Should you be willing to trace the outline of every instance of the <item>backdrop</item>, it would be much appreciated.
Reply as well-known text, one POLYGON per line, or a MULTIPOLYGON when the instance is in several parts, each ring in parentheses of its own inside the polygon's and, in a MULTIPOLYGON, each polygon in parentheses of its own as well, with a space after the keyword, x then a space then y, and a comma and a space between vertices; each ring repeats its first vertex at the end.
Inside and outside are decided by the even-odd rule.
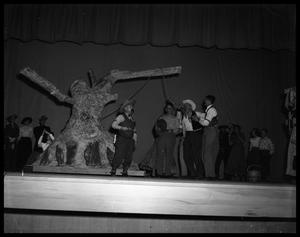
MULTIPOLYGON (((70 114, 70 108, 55 102, 52 97, 33 85, 17 77, 18 72, 27 65, 52 82, 63 92, 67 93, 72 82, 77 79, 88 80, 87 72, 89 68, 93 69, 98 77, 112 69, 129 70, 142 70, 163 67, 182 65, 182 74, 166 79, 167 94, 172 101, 178 104, 184 99, 193 99, 199 107, 205 94, 214 94, 216 98, 216 104, 220 117, 220 124, 232 122, 240 124, 247 136, 253 127, 265 127, 269 129, 270 136, 275 145, 275 155, 272 161, 272 176, 274 180, 280 180, 284 174, 286 154, 286 138, 281 126, 284 121, 284 116, 282 112, 283 94, 283 88, 295 85, 295 54, 285 50, 274 52, 263 50, 235 50, 205 49, 198 47, 180 47, 176 46, 164 47, 145 46, 101 45, 86 43, 80 45, 68 42, 50 43, 35 41, 25 43, 17 40, 10 39, 5 42, 4 69, 4 116, 17 112, 21 119, 25 116, 32 116, 34 120, 34 126, 38 124, 37 118, 44 113, 49 117, 48 123, 57 135, 64 126, 70 114)), ((160 79, 150 80, 147 85, 136 97, 137 101, 135 116, 137 122, 138 144, 134 157, 135 162, 141 160, 153 141, 151 130, 154 122, 161 113, 164 102, 160 79)), ((114 110, 125 99, 140 87, 145 82, 141 80, 115 84, 114 92, 119 93, 119 99, 116 103, 108 105, 104 111, 104 115, 114 110)), ((109 128, 114 116, 114 114, 103 121, 105 127, 109 128)))

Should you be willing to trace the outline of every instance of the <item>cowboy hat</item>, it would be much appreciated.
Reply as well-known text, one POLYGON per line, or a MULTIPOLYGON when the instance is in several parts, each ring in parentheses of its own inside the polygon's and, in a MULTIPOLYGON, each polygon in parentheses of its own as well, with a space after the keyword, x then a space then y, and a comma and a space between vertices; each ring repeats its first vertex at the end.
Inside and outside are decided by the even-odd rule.
POLYGON ((187 100, 183 100, 182 103, 183 104, 190 104, 192 108, 192 110, 195 110, 196 108, 196 104, 194 103, 195 102, 189 99, 185 99, 187 100))
POLYGON ((16 119, 19 117, 15 114, 13 114, 9 116, 5 119, 8 121, 11 121, 12 119, 16 119))
POLYGON ((26 121, 29 121, 30 124, 32 122, 32 118, 30 117, 26 117, 22 119, 21 124, 25 124, 26 121))
POLYGON ((125 110, 124 109, 127 105, 131 105, 134 106, 136 102, 135 100, 127 100, 121 105, 120 110, 121 111, 125 110))

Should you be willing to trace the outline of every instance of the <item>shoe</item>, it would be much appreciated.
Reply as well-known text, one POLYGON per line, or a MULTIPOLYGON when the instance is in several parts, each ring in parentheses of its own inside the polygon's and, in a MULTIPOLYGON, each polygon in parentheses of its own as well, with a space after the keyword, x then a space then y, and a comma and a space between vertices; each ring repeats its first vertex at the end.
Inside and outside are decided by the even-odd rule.
POLYGON ((110 173, 111 176, 116 176, 116 171, 114 170, 113 169, 110 173))

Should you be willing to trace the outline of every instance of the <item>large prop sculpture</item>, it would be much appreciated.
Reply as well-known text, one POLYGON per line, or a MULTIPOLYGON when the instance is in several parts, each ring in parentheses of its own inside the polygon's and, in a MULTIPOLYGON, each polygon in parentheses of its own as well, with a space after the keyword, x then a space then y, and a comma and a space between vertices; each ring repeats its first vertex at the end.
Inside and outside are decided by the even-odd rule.
POLYGON ((47 91, 52 95, 62 102, 68 103, 72 105, 72 113, 64 130, 58 135, 54 141, 33 165, 54 166, 61 166, 68 165, 74 167, 108 167, 110 164, 110 158, 114 154, 113 135, 104 129, 101 123, 101 116, 105 105, 112 101, 117 100, 119 94, 111 94, 111 90, 114 84, 119 80, 126 80, 136 78, 145 78, 177 74, 181 72, 181 66, 135 72, 113 70, 103 78, 97 81, 90 70, 90 87, 85 81, 79 80, 74 81, 70 87, 71 97, 60 92, 51 82, 37 74, 35 71, 29 68, 24 68, 20 73, 47 91))

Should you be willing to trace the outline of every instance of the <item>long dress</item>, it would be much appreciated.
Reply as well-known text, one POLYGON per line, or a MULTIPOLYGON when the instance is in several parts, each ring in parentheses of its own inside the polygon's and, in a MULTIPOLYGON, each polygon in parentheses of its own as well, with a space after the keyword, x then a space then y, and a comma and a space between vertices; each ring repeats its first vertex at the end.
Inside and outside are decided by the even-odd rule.
POLYGON ((178 155, 179 138, 178 140, 176 137, 176 131, 177 133, 180 127, 180 122, 179 118, 173 115, 165 115, 167 114, 160 116, 160 119, 164 119, 166 121, 167 125, 167 129, 173 136, 170 135, 169 145, 173 146, 173 156, 175 163, 172 162, 172 168, 171 166, 172 172, 173 174, 178 177, 180 176, 180 161, 178 155))
POLYGON ((157 144, 156 153, 155 166, 154 166, 158 176, 170 176, 175 174, 175 170, 174 167, 176 166, 174 156, 174 147, 176 142, 176 138, 172 132, 163 132, 157 139, 157 141, 156 146, 157 144))
POLYGON ((225 173, 231 176, 244 176, 245 174, 246 168, 246 164, 244 146, 243 142, 238 136, 235 132, 233 133, 232 133, 230 138, 232 145, 232 147, 225 168, 225 173))
POLYGON ((22 170, 30 156, 32 152, 32 142, 33 132, 33 128, 29 126, 23 126, 21 127, 20 128, 20 138, 18 143, 17 154, 17 170, 22 170))
POLYGON ((17 139, 19 135, 19 128, 17 124, 15 123, 13 124, 7 124, 4 130, 4 137, 5 151, 4 170, 7 171, 16 171, 17 147, 17 139))

